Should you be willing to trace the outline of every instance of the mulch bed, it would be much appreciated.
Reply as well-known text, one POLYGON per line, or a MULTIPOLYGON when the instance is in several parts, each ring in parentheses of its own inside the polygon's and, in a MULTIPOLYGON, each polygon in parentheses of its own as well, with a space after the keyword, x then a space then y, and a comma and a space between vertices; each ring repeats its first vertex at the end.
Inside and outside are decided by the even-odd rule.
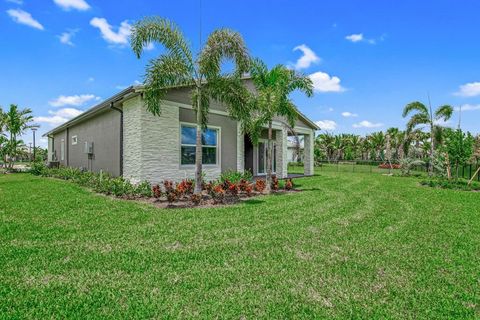
MULTIPOLYGON (((238 195, 234 195, 226 194, 221 202, 215 200, 205 192, 202 193, 202 199, 200 204, 196 205, 191 202, 188 196, 182 198, 175 202, 169 203, 165 195, 159 198, 130 197, 126 196, 122 197, 113 197, 111 198, 133 201, 138 201, 147 203, 153 205, 158 208, 167 209, 196 208, 209 208, 222 207, 230 205, 234 205, 252 199, 266 195, 267 194, 253 191, 250 196, 240 192, 238 195)), ((301 190, 296 189, 286 190, 282 189, 277 191, 272 191, 270 195, 279 195, 300 192, 301 190)))

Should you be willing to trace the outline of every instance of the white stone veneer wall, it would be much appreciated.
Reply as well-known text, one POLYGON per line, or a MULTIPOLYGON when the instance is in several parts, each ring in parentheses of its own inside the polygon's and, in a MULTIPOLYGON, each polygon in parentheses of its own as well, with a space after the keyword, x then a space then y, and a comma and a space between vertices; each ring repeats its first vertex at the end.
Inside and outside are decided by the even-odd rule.
MULTIPOLYGON (((155 116, 147 111, 140 95, 125 102, 123 106, 124 118, 124 177, 135 183, 146 180, 152 183, 159 183, 165 180, 171 180, 178 181, 185 178, 194 178, 195 166, 180 166, 180 132, 179 107, 166 104, 162 105, 161 116, 155 116)), ((217 166, 203 166, 206 181, 218 178, 221 172, 221 166, 219 162, 217 166)))
POLYGON ((241 123, 237 120, 237 171, 240 172, 244 172, 245 168, 244 161, 244 135, 241 127, 241 123))
POLYGON ((304 174, 307 175, 313 175, 314 173, 314 131, 312 130, 311 134, 305 135, 304 138, 304 174))

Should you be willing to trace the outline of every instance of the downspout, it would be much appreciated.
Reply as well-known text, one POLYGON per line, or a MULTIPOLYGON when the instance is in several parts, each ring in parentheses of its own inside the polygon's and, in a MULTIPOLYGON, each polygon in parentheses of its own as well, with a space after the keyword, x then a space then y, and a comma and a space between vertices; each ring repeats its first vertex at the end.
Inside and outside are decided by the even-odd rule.
POLYGON ((111 102, 110 107, 110 108, 119 112, 120 114, 120 159, 120 167, 119 165, 120 176, 123 176, 123 131, 123 110, 119 108, 114 106, 114 102, 111 102))
POLYGON ((67 127, 66 130, 65 148, 66 156, 66 165, 68 168, 69 164, 69 127, 67 127))

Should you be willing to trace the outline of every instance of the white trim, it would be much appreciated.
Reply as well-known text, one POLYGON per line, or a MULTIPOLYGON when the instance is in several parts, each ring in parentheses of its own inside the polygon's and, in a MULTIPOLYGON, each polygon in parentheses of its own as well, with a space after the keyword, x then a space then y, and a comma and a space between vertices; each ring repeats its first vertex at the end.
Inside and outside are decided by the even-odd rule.
POLYGON ((73 135, 71 138, 71 144, 73 145, 77 145, 78 141, 77 135, 73 135))
MULTIPOLYGON (((216 145, 217 153, 217 163, 215 164, 202 164, 202 167, 213 168, 221 168, 221 127, 217 126, 212 126, 208 125, 207 128, 209 128, 217 130, 217 147, 216 145)), ((183 169, 195 168, 195 164, 189 165, 183 165, 181 162, 181 149, 182 145, 181 141, 182 137, 182 131, 181 133, 182 127, 183 125, 192 127, 196 128, 198 126, 194 123, 181 121, 179 123, 179 139, 178 143, 179 147, 179 168, 185 170, 183 169)), ((194 146, 196 145, 191 145, 194 146)))

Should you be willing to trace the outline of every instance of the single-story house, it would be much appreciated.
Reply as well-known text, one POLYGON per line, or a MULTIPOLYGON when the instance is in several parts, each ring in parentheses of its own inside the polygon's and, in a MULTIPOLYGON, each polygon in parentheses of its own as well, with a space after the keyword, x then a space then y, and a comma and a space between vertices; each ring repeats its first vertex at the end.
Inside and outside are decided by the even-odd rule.
MULTIPOLYGON (((145 180, 155 183, 168 179, 176 181, 186 178, 193 178, 195 169, 195 114, 190 102, 190 88, 186 87, 171 88, 165 97, 160 116, 155 116, 147 111, 142 96, 142 86, 131 86, 45 134, 48 138, 48 159, 61 165, 80 168, 97 172, 101 170, 116 176, 122 176, 135 183, 145 180)), ((267 130, 261 133, 262 138, 258 145, 253 145, 248 136, 244 135, 238 122, 230 118, 224 104, 212 102, 210 108, 208 129, 204 132, 203 157, 203 168, 207 180, 217 179, 224 170, 250 171, 255 175, 264 175, 266 170, 266 146, 267 130)), ((282 119, 275 119, 273 124, 274 132, 274 171, 279 178, 287 177, 287 137, 289 132, 282 119)), ((315 131, 319 129, 312 121, 300 113, 294 129, 297 134, 304 135, 305 161, 304 175, 313 175, 313 142, 315 131)))

